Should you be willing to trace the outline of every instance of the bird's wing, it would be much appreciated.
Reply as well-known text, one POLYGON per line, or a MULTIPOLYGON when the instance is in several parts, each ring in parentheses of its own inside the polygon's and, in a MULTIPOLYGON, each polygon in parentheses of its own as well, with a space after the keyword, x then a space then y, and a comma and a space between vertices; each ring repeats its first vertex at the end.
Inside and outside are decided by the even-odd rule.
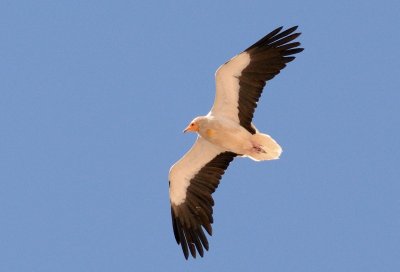
POLYGON ((251 123, 256 106, 266 82, 276 76, 287 64, 295 59, 294 54, 301 52, 304 48, 299 48, 300 42, 293 42, 301 33, 293 33, 298 28, 296 26, 281 32, 282 27, 277 28, 241 53, 219 67, 216 73, 216 94, 213 106, 209 114, 228 118, 237 122, 251 133, 254 134, 255 130, 251 123))
POLYGON ((211 195, 217 187, 222 176, 230 163, 237 154, 225 151, 218 147, 210 143, 199 136, 192 148, 176 163, 172 167, 169 174, 170 188, 169 187, 170 196, 172 221, 175 238, 178 244, 181 244, 182 249, 186 259, 189 257, 189 250, 194 259, 196 256, 196 249, 202 257, 204 249, 209 250, 208 241, 204 233, 203 228, 207 231, 209 235, 212 235, 213 209, 214 202, 211 195))

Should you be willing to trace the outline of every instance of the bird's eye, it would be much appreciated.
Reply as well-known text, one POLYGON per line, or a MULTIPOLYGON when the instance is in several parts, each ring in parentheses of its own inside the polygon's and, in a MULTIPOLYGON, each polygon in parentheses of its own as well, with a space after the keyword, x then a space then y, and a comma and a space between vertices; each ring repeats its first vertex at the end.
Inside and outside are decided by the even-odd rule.
POLYGON ((194 126, 194 123, 191 123, 191 126, 194 126))

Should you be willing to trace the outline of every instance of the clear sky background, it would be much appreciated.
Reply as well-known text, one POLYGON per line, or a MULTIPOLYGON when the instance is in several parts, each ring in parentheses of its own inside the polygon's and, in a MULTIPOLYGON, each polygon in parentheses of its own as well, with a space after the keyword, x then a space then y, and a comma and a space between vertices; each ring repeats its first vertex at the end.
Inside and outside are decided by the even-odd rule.
POLYGON ((400 65, 400 5, 398 1, 96 1, 5 1, 0 7, 0 271, 14 272, 95 271, 356 271, 400 271, 400 65), (255 122, 260 130, 272 135, 283 146, 284 152, 279 161, 258 163, 245 159, 237 159, 231 165, 214 196, 216 202, 214 232, 204 258, 186 261, 173 236, 168 195, 168 169, 192 145, 196 135, 183 135, 182 130, 193 117, 208 113, 214 98, 214 71, 223 63, 281 24, 286 27, 298 25, 305 51, 266 87, 256 113, 255 122))

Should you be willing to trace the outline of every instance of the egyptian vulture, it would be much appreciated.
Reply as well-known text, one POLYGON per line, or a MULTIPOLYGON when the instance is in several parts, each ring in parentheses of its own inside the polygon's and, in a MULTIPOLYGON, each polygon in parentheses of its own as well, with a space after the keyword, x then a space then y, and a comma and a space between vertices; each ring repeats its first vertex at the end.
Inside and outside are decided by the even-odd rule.
POLYGON ((268 135, 259 132, 252 123, 253 115, 263 89, 267 81, 275 77, 287 64, 295 59, 294 55, 302 51, 299 42, 293 42, 301 33, 294 33, 298 26, 283 30, 279 27, 221 66, 216 72, 216 93, 212 110, 205 116, 195 117, 183 132, 197 132, 198 136, 196 141, 190 150, 177 162, 171 168, 169 174, 169 189, 173 230, 176 241, 180 245, 187 260, 190 253, 195 259, 197 251, 202 258, 205 250, 209 250, 209 244, 203 229, 212 236, 213 210, 214 201, 211 195, 218 186, 221 177, 231 161, 237 156, 248 157, 253 160, 258 161, 278 159, 282 151, 278 143, 268 135))

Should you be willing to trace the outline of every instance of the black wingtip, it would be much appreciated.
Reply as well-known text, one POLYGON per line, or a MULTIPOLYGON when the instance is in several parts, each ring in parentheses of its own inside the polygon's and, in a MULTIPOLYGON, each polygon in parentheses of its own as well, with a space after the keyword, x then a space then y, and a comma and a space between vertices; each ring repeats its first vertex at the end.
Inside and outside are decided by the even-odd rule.
POLYGON ((304 48, 296 48, 292 49, 289 49, 284 51, 282 55, 284 56, 288 56, 296 54, 301 52, 304 51, 304 48))
POLYGON ((298 29, 298 25, 297 25, 282 31, 284 26, 281 26, 275 29, 269 33, 261 39, 249 47, 245 50, 244 51, 246 52, 253 49, 271 44, 277 41, 279 41, 285 39, 285 40, 289 37, 290 41, 298 37, 301 33, 292 33, 294 32, 298 29))
POLYGON ((213 221, 212 213, 213 213, 212 207, 214 203, 211 194, 218 185, 222 175, 237 154, 230 152, 224 152, 217 155, 211 160, 199 171, 195 175, 192 179, 187 191, 186 200, 182 203, 178 205, 171 203, 171 210, 172 222, 175 238, 177 242, 181 246, 185 260, 188 260, 190 255, 194 258, 198 256, 204 257, 205 250, 209 251, 209 244, 205 232, 206 231, 211 237, 212 233, 212 229, 211 225, 213 221))
POLYGON ((269 33, 273 35, 272 36, 280 32, 283 28, 283 26, 279 26, 281 27, 278 27, 274 30, 269 33), (275 34, 272 34, 273 33, 275 34))

